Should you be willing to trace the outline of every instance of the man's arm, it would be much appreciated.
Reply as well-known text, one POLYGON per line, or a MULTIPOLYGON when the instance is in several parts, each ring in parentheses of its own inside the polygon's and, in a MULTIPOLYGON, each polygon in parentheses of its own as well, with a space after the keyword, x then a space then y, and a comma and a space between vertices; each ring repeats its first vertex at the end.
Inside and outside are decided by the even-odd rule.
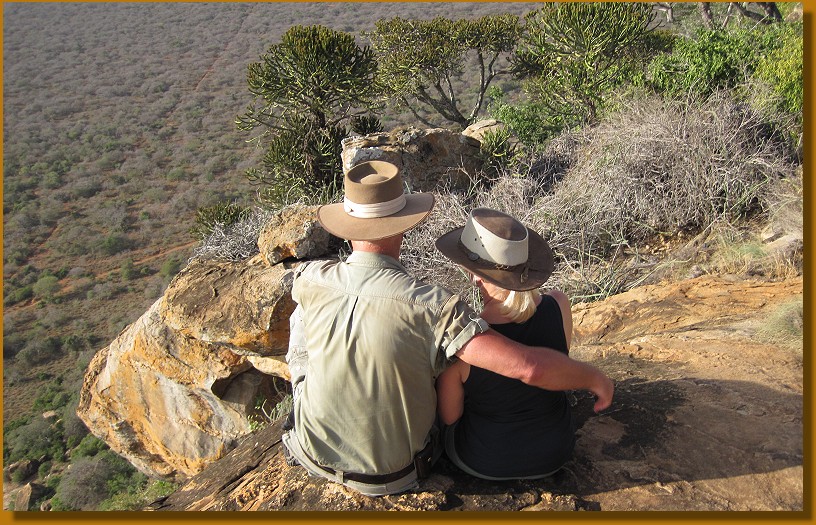
POLYGON ((527 384, 554 391, 569 390, 590 390, 597 398, 594 409, 597 413, 609 407, 612 401, 614 386, 611 380, 599 370, 591 365, 574 360, 551 348, 525 346, 491 330, 473 336, 455 355, 471 365, 486 369, 505 376, 518 379, 527 384))

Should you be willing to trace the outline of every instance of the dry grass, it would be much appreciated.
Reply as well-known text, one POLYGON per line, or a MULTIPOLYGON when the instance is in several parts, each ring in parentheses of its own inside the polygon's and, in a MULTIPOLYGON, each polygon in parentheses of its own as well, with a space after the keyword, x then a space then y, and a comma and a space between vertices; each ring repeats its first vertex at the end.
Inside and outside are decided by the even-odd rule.
MULTIPOLYGON (((491 181, 475 178, 469 190, 452 193, 441 187, 437 193, 437 204, 431 218, 407 236, 405 261, 411 270, 426 280, 441 283, 468 298, 472 293, 467 279, 434 249, 433 241, 440 235, 463 224, 469 210, 481 205, 507 212, 546 237, 557 254, 557 270, 545 286, 561 288, 578 300, 595 300, 630 289, 650 277, 653 272, 666 269, 665 250, 655 249, 655 244, 676 242, 677 238, 707 231, 705 272, 750 273, 783 277, 795 273, 796 261, 774 260, 752 239, 735 237, 738 225, 771 217, 796 227, 796 216, 801 213, 801 171, 783 141, 770 130, 759 114, 723 95, 703 104, 689 107, 648 100, 637 101, 599 126, 559 137, 543 152, 530 156, 491 181), (721 225, 726 227, 716 235, 711 232, 721 225)), ((701 262, 690 252, 679 271, 701 262)))

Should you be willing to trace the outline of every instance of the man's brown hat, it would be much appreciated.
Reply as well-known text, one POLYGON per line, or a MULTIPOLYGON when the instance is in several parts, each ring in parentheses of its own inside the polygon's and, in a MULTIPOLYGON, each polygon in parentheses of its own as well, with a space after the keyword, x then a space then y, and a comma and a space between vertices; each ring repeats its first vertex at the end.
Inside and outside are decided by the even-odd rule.
POLYGON ((394 236, 412 229, 428 216, 434 204, 434 196, 429 193, 405 194, 399 169, 396 165, 382 161, 369 161, 353 167, 344 177, 345 202, 321 206, 317 212, 319 222, 329 233, 347 240, 362 240, 371 241, 394 236))
POLYGON ((471 212, 465 225, 449 232, 437 239, 436 246, 444 255, 460 266, 494 284, 506 289, 520 291, 535 289, 542 285, 553 272, 554 264, 553 252, 546 241, 536 232, 527 228, 516 219, 504 213, 486 208, 476 208, 471 212))

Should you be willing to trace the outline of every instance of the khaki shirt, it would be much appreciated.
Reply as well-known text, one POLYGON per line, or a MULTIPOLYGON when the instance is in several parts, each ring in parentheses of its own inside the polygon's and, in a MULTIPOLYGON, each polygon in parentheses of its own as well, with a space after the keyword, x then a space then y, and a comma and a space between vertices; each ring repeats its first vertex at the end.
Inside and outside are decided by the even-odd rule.
POLYGON ((410 276, 399 262, 388 256, 364 252, 353 252, 345 262, 321 261, 302 266, 294 279, 292 295, 298 306, 292 322, 289 359, 296 388, 295 404, 296 434, 303 450, 317 463, 340 471, 370 474, 388 474, 404 468, 427 443, 436 412, 435 378, 459 349, 476 334, 486 331, 488 326, 465 302, 441 287, 424 283, 410 276))

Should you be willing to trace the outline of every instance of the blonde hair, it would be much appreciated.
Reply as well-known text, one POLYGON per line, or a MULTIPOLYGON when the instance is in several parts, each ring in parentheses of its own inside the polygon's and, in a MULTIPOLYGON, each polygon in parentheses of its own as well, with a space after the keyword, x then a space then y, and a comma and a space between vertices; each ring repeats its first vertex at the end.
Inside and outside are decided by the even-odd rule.
POLYGON ((535 290, 519 291, 507 290, 508 294, 501 303, 497 305, 497 311, 503 316, 515 323, 523 323, 532 317, 536 310, 535 298, 540 295, 539 290, 535 290))

